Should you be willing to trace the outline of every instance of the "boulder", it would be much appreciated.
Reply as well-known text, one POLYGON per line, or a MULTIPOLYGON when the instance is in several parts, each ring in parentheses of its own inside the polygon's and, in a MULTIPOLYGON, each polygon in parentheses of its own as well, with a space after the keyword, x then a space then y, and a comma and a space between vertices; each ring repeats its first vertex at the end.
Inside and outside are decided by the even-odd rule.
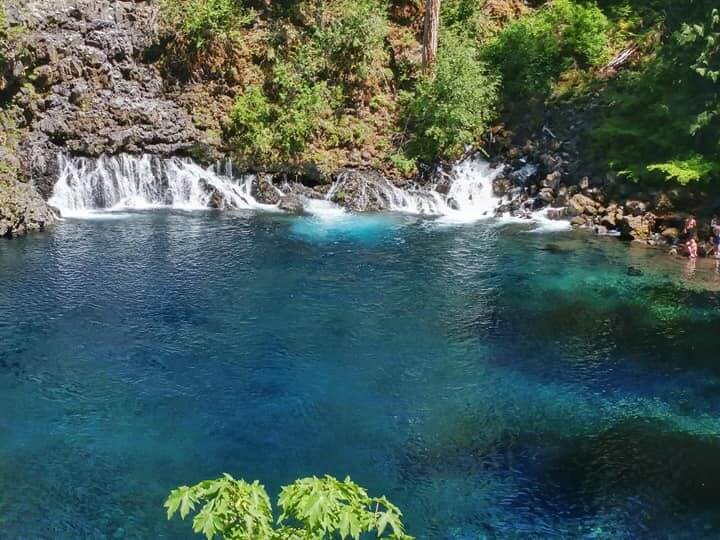
POLYGON ((564 219, 567 215, 567 207, 555 207, 553 208, 548 208, 546 212, 546 218, 553 220, 559 220, 564 219))
POLYGON ((575 194, 568 200, 568 214, 575 216, 585 214, 593 215, 597 213, 597 207, 600 205, 592 199, 582 194, 575 194))
POLYGON ((284 195, 296 195, 308 199, 320 199, 324 198, 322 193, 318 189, 309 187, 299 182, 291 182, 285 181, 279 185, 280 198, 284 195))
POLYGON ((545 205, 550 204, 555 200, 553 189, 549 188, 544 188, 539 191, 538 197, 545 205))
MULTIPOLYGON (((493 192, 495 196, 500 197, 505 195, 510 192, 513 186, 512 180, 507 176, 503 175, 499 175, 493 179, 493 192)), ((444 191, 440 189, 441 183, 435 188, 438 193, 447 194, 450 186, 450 182, 443 185, 444 191)))
POLYGON ((586 225, 587 221, 586 217, 581 215, 576 215, 578 216, 573 217, 570 222, 572 226, 576 227, 580 227, 586 225))
POLYGON ((566 206, 568 199, 568 189, 564 186, 560 186, 557 191, 557 195, 555 200, 555 204, 559 206, 566 206))
POLYGON ((305 198, 300 195, 294 194, 288 194, 290 195, 285 195, 279 200, 278 207, 282 210, 294 214, 303 214, 305 211, 305 198))
POLYGON ((390 209, 392 205, 398 202, 398 189, 386 178, 376 171, 347 169, 338 174, 332 190, 331 200, 337 204, 343 206, 346 210, 354 212, 376 212, 390 209))
POLYGON ((647 205, 641 201, 635 200, 627 200, 624 206, 627 213, 635 217, 643 215, 647 210, 647 205))
POLYGON ((680 233, 679 229, 674 227, 665 227, 661 232, 661 237, 669 243, 673 243, 679 239, 680 233))
POLYGON ((264 176, 259 176, 252 184, 251 194, 259 203, 273 205, 279 203, 282 196, 282 192, 276 188, 268 177, 264 176))
POLYGON ((542 183, 543 187, 548 188, 554 190, 558 189, 562 175, 558 170, 549 174, 543 179, 542 183))
POLYGON ((655 216, 651 213, 647 213, 641 216, 633 216, 629 215, 623 217, 620 223, 621 238, 628 240, 633 240, 647 243, 652 237, 655 224, 655 216))
POLYGON ((600 217, 600 224, 604 226, 609 229, 615 229, 617 226, 617 215, 614 210, 610 210, 610 211, 600 217))
POLYGON ((44 230, 52 226, 56 220, 55 214, 32 185, 14 180, 0 180, 0 237, 9 236, 17 236, 32 232, 44 230))

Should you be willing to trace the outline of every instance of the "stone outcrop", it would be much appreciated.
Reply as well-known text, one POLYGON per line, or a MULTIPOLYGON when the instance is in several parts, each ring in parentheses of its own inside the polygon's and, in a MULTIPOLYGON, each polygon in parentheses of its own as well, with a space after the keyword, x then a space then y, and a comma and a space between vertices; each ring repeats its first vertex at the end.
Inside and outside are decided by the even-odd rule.
POLYGON ((16 180, 0 179, 0 237, 11 236, 17 236, 32 232, 42 231, 50 227, 55 223, 56 217, 45 201, 31 184, 21 182, 16 180))
POLYGON ((620 224, 620 230, 622 238, 632 240, 649 243, 653 236, 655 224, 655 216, 649 212, 638 216, 632 215, 624 216, 620 224))
POLYGON ((291 194, 282 196, 278 204, 279 209, 289 213, 296 214, 303 214, 305 211, 305 199, 303 196, 296 194, 291 194))
POLYGON ((342 206, 348 211, 357 212, 376 212, 390 209, 396 189, 387 178, 375 171, 363 170, 348 170, 340 171, 336 179, 336 185, 331 197, 332 201, 342 206))
POLYGON ((218 125, 206 122, 203 130, 196 127, 189 109, 198 100, 189 96, 183 100, 168 90, 157 67, 144 61, 157 21, 158 2, 117 0, 5 0, 9 20, 27 27, 23 45, 28 49, 31 65, 25 66, 25 79, 33 84, 20 87, 9 112, 18 128, 26 132, 19 145, 24 175, 33 179, 42 194, 48 196, 57 174, 55 157, 58 151, 87 156, 111 155, 123 152, 168 155, 202 153, 210 158, 217 157, 218 125))

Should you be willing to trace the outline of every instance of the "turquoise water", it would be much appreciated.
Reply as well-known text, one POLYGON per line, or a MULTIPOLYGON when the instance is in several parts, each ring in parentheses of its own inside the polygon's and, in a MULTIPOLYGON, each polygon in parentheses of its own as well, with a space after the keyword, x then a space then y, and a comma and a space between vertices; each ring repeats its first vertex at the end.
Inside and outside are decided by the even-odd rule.
POLYGON ((317 474, 350 475, 374 494, 385 494, 404 509, 410 533, 426 539, 525 538, 719 538, 720 530, 720 278, 712 264, 701 260, 696 269, 653 252, 574 233, 533 231, 534 226, 486 222, 460 226, 391 215, 323 220, 264 214, 154 212, 65 221, 54 234, 0 242, 0 537, 14 539, 191 538, 189 523, 167 522, 162 504, 169 489, 223 473, 263 481, 272 493, 299 476, 317 474))

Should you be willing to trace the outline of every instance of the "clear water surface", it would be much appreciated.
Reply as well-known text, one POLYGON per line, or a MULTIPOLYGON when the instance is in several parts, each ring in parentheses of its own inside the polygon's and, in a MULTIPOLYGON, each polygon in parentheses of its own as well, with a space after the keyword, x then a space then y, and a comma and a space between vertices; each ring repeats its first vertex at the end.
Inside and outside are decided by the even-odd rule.
POLYGON ((170 488, 227 473, 263 481, 272 493, 299 476, 317 474, 350 475, 374 494, 385 494, 404 509, 409 532, 422 539, 531 538, 719 538, 720 529, 720 278, 709 262, 694 269, 653 252, 569 232, 542 232, 529 225, 482 222, 462 225, 398 216, 294 218, 271 214, 155 211, 99 215, 100 219, 66 220, 54 234, 0 242, 0 516, 3 539, 192 539, 189 523, 166 521, 162 503, 170 488))

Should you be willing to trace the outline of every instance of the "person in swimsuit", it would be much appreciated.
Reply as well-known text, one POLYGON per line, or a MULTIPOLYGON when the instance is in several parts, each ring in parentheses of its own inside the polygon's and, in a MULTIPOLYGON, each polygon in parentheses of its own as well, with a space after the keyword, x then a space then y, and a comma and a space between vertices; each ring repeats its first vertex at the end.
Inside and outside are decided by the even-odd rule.
POLYGON ((713 246, 712 250, 716 259, 720 259, 720 220, 716 213, 711 220, 711 226, 712 242, 713 246))
POLYGON ((690 215, 687 219, 685 223, 685 227, 684 228, 683 233, 688 240, 696 235, 697 222, 694 215, 690 215))
POLYGON ((698 253, 698 248, 697 235, 693 233, 687 243, 688 255, 690 259, 697 259, 698 253))

